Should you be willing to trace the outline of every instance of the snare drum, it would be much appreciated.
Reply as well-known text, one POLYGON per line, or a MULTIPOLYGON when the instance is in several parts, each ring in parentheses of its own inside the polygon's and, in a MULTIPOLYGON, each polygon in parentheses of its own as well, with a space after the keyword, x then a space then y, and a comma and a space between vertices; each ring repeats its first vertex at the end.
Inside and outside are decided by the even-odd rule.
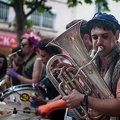
POLYGON ((21 84, 23 85, 19 85, 11 87, 6 90, 2 93, 2 96, 6 105, 4 108, 3 113, 3 115, 1 115, 0 120, 5 116, 13 114, 13 113, 17 115, 17 116, 19 115, 25 119, 25 115, 27 118, 28 119, 32 117, 36 115, 34 114, 36 109, 36 107, 32 102, 31 96, 39 95, 43 97, 44 99, 45 95, 45 91, 44 89, 39 87, 39 88, 33 85, 29 84, 30 85, 26 84, 21 84))

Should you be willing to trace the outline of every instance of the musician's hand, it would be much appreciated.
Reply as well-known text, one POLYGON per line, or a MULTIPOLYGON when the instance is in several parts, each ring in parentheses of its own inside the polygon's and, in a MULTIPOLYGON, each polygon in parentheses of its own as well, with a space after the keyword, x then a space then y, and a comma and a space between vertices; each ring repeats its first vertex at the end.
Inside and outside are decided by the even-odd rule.
POLYGON ((43 98, 40 96, 32 96, 33 103, 37 106, 42 105, 47 103, 47 101, 43 98))
MULTIPOLYGON (((77 70, 76 71, 75 67, 72 66, 67 64, 68 66, 62 66, 59 74, 58 77, 59 79, 59 76, 63 76, 61 75, 65 72, 63 71, 74 73, 72 74, 76 74, 77 70)), ((59 63, 59 64, 63 64, 62 63, 59 63)), ((64 64, 65 64, 67 63, 63 63, 64 64)))
POLYGON ((38 107, 35 113, 37 115, 41 115, 43 117, 48 118, 51 113, 56 110, 65 109, 66 109, 67 106, 66 105, 64 100, 60 99, 53 102, 50 102, 44 105, 42 105, 38 107))
POLYGON ((80 106, 80 103, 84 96, 84 95, 79 92, 75 89, 67 96, 65 96, 62 98, 66 103, 66 105, 70 108, 76 108, 80 106))
POLYGON ((10 68, 7 73, 9 75, 12 77, 16 78, 18 74, 18 73, 14 71, 14 70, 10 68))
POLYGON ((61 62, 56 65, 60 67, 66 66, 64 67, 69 67, 73 66, 69 63, 61 62))
POLYGON ((100 115, 100 113, 90 108, 88 108, 88 113, 91 118, 96 117, 100 115))
POLYGON ((35 115, 40 116, 44 118, 48 118, 48 116, 46 112, 44 112, 44 110, 42 112, 42 106, 44 108, 44 105, 42 105, 38 107, 35 112, 35 115))
POLYGON ((63 67, 63 70, 66 70, 75 74, 77 71, 75 68, 76 67, 73 67, 70 63, 66 63, 62 62, 63 63, 58 63, 57 66, 62 67, 63 67))

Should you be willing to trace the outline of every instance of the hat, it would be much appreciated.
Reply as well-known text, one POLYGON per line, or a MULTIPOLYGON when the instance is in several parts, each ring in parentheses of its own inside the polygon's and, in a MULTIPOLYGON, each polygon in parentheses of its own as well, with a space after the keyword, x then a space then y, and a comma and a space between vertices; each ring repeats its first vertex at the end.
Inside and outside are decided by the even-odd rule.
POLYGON ((112 15, 111 14, 103 13, 99 12, 101 13, 96 13, 90 21, 88 21, 87 26, 89 28, 91 24, 95 21, 104 21, 114 24, 119 31, 120 29, 120 24, 119 24, 117 19, 112 15))

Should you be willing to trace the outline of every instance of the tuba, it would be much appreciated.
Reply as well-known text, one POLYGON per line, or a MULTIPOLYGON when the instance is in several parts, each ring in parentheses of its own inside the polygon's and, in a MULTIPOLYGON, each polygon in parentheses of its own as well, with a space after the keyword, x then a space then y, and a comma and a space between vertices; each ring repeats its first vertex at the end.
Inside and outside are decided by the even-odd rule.
MULTIPOLYGON (((80 21, 78 22, 72 26, 59 36, 51 41, 48 45, 52 44, 57 46, 59 47, 67 53, 69 55, 64 55, 62 54, 53 56, 48 62, 46 66, 46 70, 47 76, 58 91, 62 96, 67 95, 67 94, 65 90, 66 88, 69 92, 75 89, 79 90, 79 92, 84 93, 88 92, 87 93, 101 99, 112 98, 114 98, 113 94, 112 94, 107 85, 100 75, 93 61, 95 61, 94 60, 100 51, 104 49, 102 46, 99 46, 97 51, 95 55, 94 53, 91 58, 85 47, 80 34, 80 29, 82 21, 80 21), (58 81, 53 75, 52 65, 57 59, 66 59, 76 68, 77 72, 75 75, 71 73, 66 71, 60 76, 59 77, 60 80, 58 81), (79 81, 78 82, 78 78, 80 78, 84 84, 85 85, 81 85, 79 81)), ((84 119, 90 116, 89 115, 89 114, 84 106, 80 106, 80 108, 74 108, 72 109, 74 113, 78 116, 79 119, 84 119)), ((104 115, 100 114, 99 115, 91 119, 98 119, 102 116, 104 115)))

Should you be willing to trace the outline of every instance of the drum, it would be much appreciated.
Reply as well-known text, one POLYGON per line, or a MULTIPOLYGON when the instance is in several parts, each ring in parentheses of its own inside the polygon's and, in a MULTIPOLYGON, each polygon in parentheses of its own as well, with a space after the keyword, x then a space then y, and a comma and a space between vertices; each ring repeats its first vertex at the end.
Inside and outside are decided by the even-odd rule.
POLYGON ((35 116, 35 113, 36 107, 32 102, 31 96, 39 95, 43 97, 44 99, 45 97, 45 90, 41 87, 38 88, 38 87, 33 84, 34 85, 28 84, 30 85, 26 84, 24 84, 15 86, 9 88, 4 91, 3 90, 2 97, 4 100, 4 106, 3 104, 4 107, 0 109, 0 120, 4 120, 5 119, 7 120, 8 116, 12 118, 12 120, 17 120, 15 119, 19 120, 20 118, 20 120, 25 119, 23 120, 27 119, 30 119, 35 117, 35 118, 39 116, 35 116))

